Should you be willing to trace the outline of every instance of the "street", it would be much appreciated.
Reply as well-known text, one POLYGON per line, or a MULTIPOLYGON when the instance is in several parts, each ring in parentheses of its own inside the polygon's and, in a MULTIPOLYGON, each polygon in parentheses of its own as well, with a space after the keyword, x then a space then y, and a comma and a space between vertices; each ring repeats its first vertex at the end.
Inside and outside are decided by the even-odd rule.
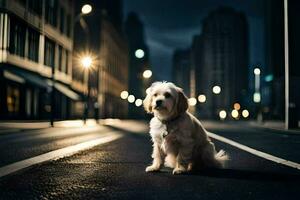
MULTIPOLYGON (((163 168, 160 173, 145 173, 146 166, 151 163, 151 144, 150 137, 147 133, 147 124, 140 121, 126 121, 113 120, 103 122, 101 126, 95 125, 83 127, 65 127, 30 129, 17 129, 13 132, 9 132, 10 128, 1 130, 0 138, 0 169, 12 163, 76 144, 99 139, 118 132, 121 136, 111 141, 80 152, 70 156, 60 156, 61 158, 33 165, 28 168, 23 169, 0 178, 0 199, 298 199, 300 194, 299 188, 300 178, 299 170, 261 158, 225 143, 214 140, 217 149, 223 149, 229 154, 230 159, 224 169, 212 169, 185 175, 172 175, 171 170, 163 168)), ((299 162, 300 135, 294 134, 274 133, 241 124, 225 124, 213 122, 204 122, 205 128, 214 133, 272 155, 295 162, 299 162)))

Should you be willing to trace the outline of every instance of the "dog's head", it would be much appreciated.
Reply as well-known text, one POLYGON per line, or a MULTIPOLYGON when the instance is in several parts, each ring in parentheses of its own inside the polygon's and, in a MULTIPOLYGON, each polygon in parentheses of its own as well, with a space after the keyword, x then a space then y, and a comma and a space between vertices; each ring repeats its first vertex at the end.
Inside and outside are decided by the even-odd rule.
POLYGON ((154 82, 146 91, 147 95, 145 99, 144 100, 144 106, 145 110, 149 113, 152 113, 160 119, 163 120, 167 120, 175 117, 186 111, 188 108, 188 100, 184 93, 182 89, 174 85, 173 83, 169 82, 154 82))

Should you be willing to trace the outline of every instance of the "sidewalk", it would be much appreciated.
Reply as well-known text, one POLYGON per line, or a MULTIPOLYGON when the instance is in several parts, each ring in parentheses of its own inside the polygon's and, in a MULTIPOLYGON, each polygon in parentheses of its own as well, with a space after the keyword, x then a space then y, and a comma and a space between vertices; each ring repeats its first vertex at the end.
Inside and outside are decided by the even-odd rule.
POLYGON ((259 128, 266 130, 281 132, 295 134, 300 134, 300 128, 296 129, 292 129, 288 130, 285 129, 285 125, 284 121, 265 121, 261 123, 259 123, 256 121, 249 121, 249 125, 252 127, 259 128))
MULTIPOLYGON (((50 128, 50 122, 46 121, 28 121, 28 122, 19 120, 21 121, 0 121, 0 133, 7 130, 14 129, 39 129, 50 128)), ((58 121, 54 122, 54 127, 61 127, 59 128, 68 127, 73 127, 92 126, 96 126, 98 125, 95 120, 91 119, 87 119, 85 126, 83 120, 70 120, 58 121)))

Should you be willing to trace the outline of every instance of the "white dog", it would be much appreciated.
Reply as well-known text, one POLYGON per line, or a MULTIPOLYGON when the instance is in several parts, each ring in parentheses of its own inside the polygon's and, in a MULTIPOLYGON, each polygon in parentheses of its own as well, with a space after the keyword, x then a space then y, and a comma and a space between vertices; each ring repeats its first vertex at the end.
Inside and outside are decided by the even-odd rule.
POLYGON ((155 82, 146 90, 147 95, 144 101, 144 107, 147 112, 155 115, 150 122, 150 132, 153 143, 153 154, 152 152, 153 163, 146 168, 146 172, 159 171, 162 165, 173 168, 173 174, 178 174, 205 167, 222 167, 224 163, 228 158, 224 151, 222 150, 217 153, 213 144, 208 137, 206 131, 199 121, 193 115, 188 112, 188 100, 181 88, 180 88, 169 82, 155 82))

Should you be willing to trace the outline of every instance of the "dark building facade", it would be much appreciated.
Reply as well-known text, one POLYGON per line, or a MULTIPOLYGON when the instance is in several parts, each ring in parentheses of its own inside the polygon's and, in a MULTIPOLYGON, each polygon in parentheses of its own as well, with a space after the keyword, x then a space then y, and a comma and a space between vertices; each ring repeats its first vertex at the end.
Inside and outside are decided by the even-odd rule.
MULTIPOLYGON (((145 41, 144 27, 142 23, 137 14, 132 12, 128 14, 128 16, 125 22, 125 31, 128 42, 129 48, 129 83, 128 92, 133 95, 137 98, 142 99, 144 98, 146 89, 149 85, 151 81, 150 79, 145 79, 143 76, 143 72, 149 69, 149 51, 145 41), (135 52, 139 49, 143 50, 144 54, 143 58, 136 58, 135 52)), ((129 117, 136 118, 140 118, 138 117, 144 116, 144 110, 140 107, 136 107, 134 103, 129 105, 129 117)))
POLYGON ((54 110, 54 117, 58 119, 64 119, 69 117, 70 110, 69 103, 80 99, 80 96, 70 89, 72 69, 73 35, 73 20, 74 14, 73 1, 63 1, 53 0, 49 1, 35 0, 1 0, 0 3, 0 100, 0 114, 1 119, 47 119, 50 115, 51 109, 54 110), (51 91, 54 91, 55 106, 51 108, 51 91), (52 77, 55 81, 54 87, 52 83, 52 77))
POLYGON ((195 37, 192 47, 193 50, 192 55, 193 60, 192 63, 195 69, 196 85, 196 95, 202 94, 206 96, 205 108, 204 117, 218 117, 219 110, 225 110, 230 112, 233 108, 233 104, 239 102, 244 108, 247 107, 245 101, 247 97, 248 83, 248 24, 244 14, 238 12, 230 8, 222 7, 210 13, 203 21, 202 35, 195 37), (214 94, 212 90, 214 86, 219 86, 221 90, 220 94, 214 94))
POLYGON ((192 71, 191 64, 191 53, 190 49, 186 49, 184 50, 175 50, 174 54, 173 55, 173 62, 172 75, 173 81, 174 83, 182 88, 187 96, 190 97, 191 95, 191 75, 192 71))
MULTIPOLYGON (((280 0, 267 0, 265 3, 265 19, 266 35, 265 39, 266 43, 266 55, 267 71, 264 75, 262 81, 268 81, 271 95, 272 96, 270 104, 266 105, 270 118, 284 120, 285 116, 285 79, 284 34, 284 1, 280 0)), ((300 88, 299 84, 300 78, 300 63, 298 57, 300 50, 300 42, 299 38, 300 30, 298 20, 300 16, 299 12, 300 6, 299 1, 289 0, 288 5, 289 49, 289 73, 290 79, 289 83, 290 85, 289 89, 290 95, 290 116, 296 125, 299 120, 300 104, 299 106, 300 99, 299 92, 300 88)))
MULTIPOLYGON (((88 109, 88 117, 115 118, 123 118, 127 116, 128 108, 127 102, 120 98, 121 91, 128 90, 128 49, 127 42, 124 36, 122 28, 123 21, 122 16, 122 0, 108 0, 104 1, 90 0, 88 1, 76 1, 76 11, 79 12, 84 4, 90 4, 93 9, 91 13, 83 16, 75 23, 74 40, 74 46, 73 67, 73 81, 72 86, 76 91, 81 92, 83 96, 88 95, 88 109), (93 60, 92 68, 84 70, 80 60, 88 54, 93 60)), ((73 105, 74 115, 81 116, 84 108, 83 102, 78 102, 73 105)))

